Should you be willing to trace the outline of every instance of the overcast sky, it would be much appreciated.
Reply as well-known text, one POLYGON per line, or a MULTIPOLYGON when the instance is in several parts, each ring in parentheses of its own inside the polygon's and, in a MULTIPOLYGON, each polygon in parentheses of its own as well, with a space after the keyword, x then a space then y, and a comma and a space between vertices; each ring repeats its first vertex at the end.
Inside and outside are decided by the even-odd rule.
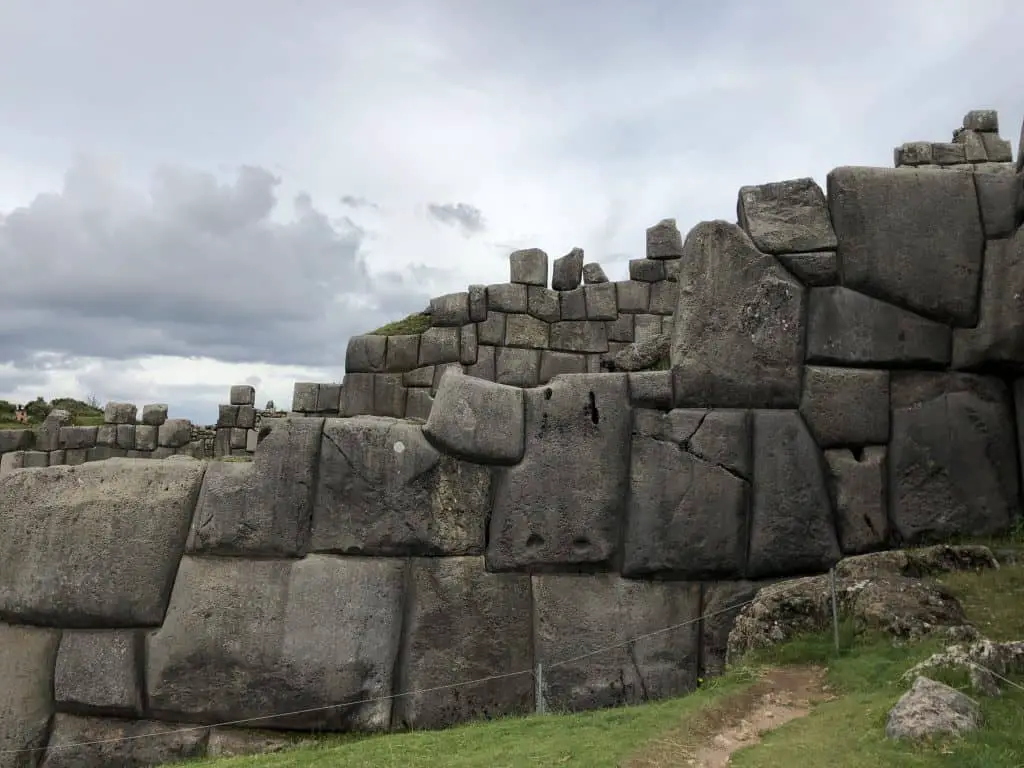
POLYGON ((253 383, 259 400, 289 407, 294 380, 339 381, 348 337, 423 308, 431 296, 508 279, 507 253, 518 247, 541 247, 554 258, 579 245, 615 279, 625 278, 628 259, 644 256, 644 228, 671 215, 685 232, 701 219, 734 218, 738 187, 811 175, 820 181, 835 165, 892 165, 892 147, 908 140, 947 141, 969 108, 999 108, 1003 135, 1016 145, 1024 109, 1024 73, 1019 56, 1024 7, 1020 0, 772 0, 600 0, 390 0, 379 5, 332 0, 2 0, 0 21, 0 399, 70 396, 171 404, 171 414, 209 423, 233 383, 253 383))

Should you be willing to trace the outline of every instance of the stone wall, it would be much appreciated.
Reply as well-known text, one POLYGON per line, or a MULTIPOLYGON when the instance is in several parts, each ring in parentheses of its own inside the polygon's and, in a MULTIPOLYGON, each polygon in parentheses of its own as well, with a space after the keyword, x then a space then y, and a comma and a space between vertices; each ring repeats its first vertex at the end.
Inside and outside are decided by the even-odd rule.
POLYGON ((266 409, 257 409, 255 388, 248 385, 231 386, 229 404, 220 405, 215 430, 215 438, 213 446, 213 455, 218 458, 223 457, 250 458, 254 455, 263 426, 271 420, 284 417, 287 413, 274 409, 271 402, 266 409))
POLYGON ((168 418, 168 407, 162 404, 144 405, 140 419, 137 407, 132 404, 111 402, 104 407, 104 424, 95 426, 75 426, 70 424, 71 416, 65 411, 56 410, 37 428, 0 430, 0 475, 21 468, 33 468, 62 465, 75 465, 117 457, 161 459, 178 453, 200 458, 212 456, 213 430, 192 424, 189 420, 168 418))
MULTIPOLYGON (((34 765, 25 748, 46 766, 143 764, 272 743, 274 739, 221 723, 297 731, 434 728, 475 718, 531 711, 541 695, 548 710, 578 710, 682 694, 723 667, 727 635, 738 610, 766 582, 828 570, 842 555, 971 535, 997 535, 1020 522, 1024 424, 1024 259, 1020 175, 997 196, 983 196, 985 170, 901 169, 837 168, 828 177, 828 196, 809 178, 741 189, 738 222, 702 222, 683 237, 666 221, 649 231, 644 271, 675 265, 655 282, 675 296, 668 369, 600 372, 600 341, 624 315, 666 318, 640 302, 623 307, 621 283, 583 282, 540 283, 539 252, 520 252, 513 261, 516 282, 432 301, 432 327, 420 337, 359 337, 349 347, 345 385, 300 383, 291 417, 261 423, 253 462, 113 460, 11 472, 0 479, 0 670, 11 704, 0 713, 0 767, 34 765), (558 316, 530 309, 531 290, 545 301, 557 295, 558 316), (565 318, 564 296, 582 297, 582 318, 565 318), (557 376, 552 360, 573 360, 576 372, 557 376), (523 338, 546 341, 546 347, 508 344, 523 338), (368 410, 377 415, 304 416, 368 410)), ((220 430, 239 429, 242 401, 220 430)))

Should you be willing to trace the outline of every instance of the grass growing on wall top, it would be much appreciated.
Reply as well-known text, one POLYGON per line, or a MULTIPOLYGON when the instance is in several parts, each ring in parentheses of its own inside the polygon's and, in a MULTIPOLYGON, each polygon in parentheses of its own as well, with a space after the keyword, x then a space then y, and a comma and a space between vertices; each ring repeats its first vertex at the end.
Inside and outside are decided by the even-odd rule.
POLYGON ((385 336, 402 335, 420 335, 430 327, 430 316, 419 313, 414 313, 402 319, 387 324, 373 331, 369 331, 367 335, 381 335, 385 336))

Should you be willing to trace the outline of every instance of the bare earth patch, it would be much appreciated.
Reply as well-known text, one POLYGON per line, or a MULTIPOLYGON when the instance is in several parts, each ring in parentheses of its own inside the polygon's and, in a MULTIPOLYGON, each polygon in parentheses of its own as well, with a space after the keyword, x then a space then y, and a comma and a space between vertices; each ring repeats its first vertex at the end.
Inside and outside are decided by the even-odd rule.
POLYGON ((814 704, 831 698, 825 684, 825 668, 812 666, 771 668, 752 686, 740 693, 729 696, 675 730, 650 743, 643 751, 625 764, 630 768, 722 768, 729 765, 732 754, 759 741, 762 735, 786 723, 807 715, 814 704))

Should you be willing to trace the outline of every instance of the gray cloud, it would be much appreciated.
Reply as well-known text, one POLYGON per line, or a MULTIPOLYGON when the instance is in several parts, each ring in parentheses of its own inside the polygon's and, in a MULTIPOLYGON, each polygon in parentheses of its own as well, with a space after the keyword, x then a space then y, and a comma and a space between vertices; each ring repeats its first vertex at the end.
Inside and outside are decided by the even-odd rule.
POLYGON ((366 208, 379 209, 379 206, 375 203, 362 196, 345 195, 340 198, 340 202, 346 206, 355 209, 361 209, 366 208))
POLYGON ((365 233, 347 219, 334 223, 303 193, 293 201, 294 217, 283 224, 275 215, 279 179, 261 167, 242 167, 231 183, 222 183, 209 174, 168 166, 155 172, 148 196, 128 188, 100 161, 83 157, 67 172, 61 192, 37 196, 29 205, 9 212, 0 223, 0 263, 19 279, 0 281, 0 362, 39 368, 35 353, 47 351, 46 366, 72 368, 75 356, 126 360, 143 355, 207 356, 224 361, 326 366, 338 365, 344 356, 343 339, 421 308, 429 296, 412 280, 373 277, 368 271, 363 250, 365 233))
POLYGON ((485 230, 485 223, 481 209, 467 203, 460 202, 443 204, 429 203, 427 207, 429 215, 442 224, 460 227, 465 234, 476 234, 485 230))

